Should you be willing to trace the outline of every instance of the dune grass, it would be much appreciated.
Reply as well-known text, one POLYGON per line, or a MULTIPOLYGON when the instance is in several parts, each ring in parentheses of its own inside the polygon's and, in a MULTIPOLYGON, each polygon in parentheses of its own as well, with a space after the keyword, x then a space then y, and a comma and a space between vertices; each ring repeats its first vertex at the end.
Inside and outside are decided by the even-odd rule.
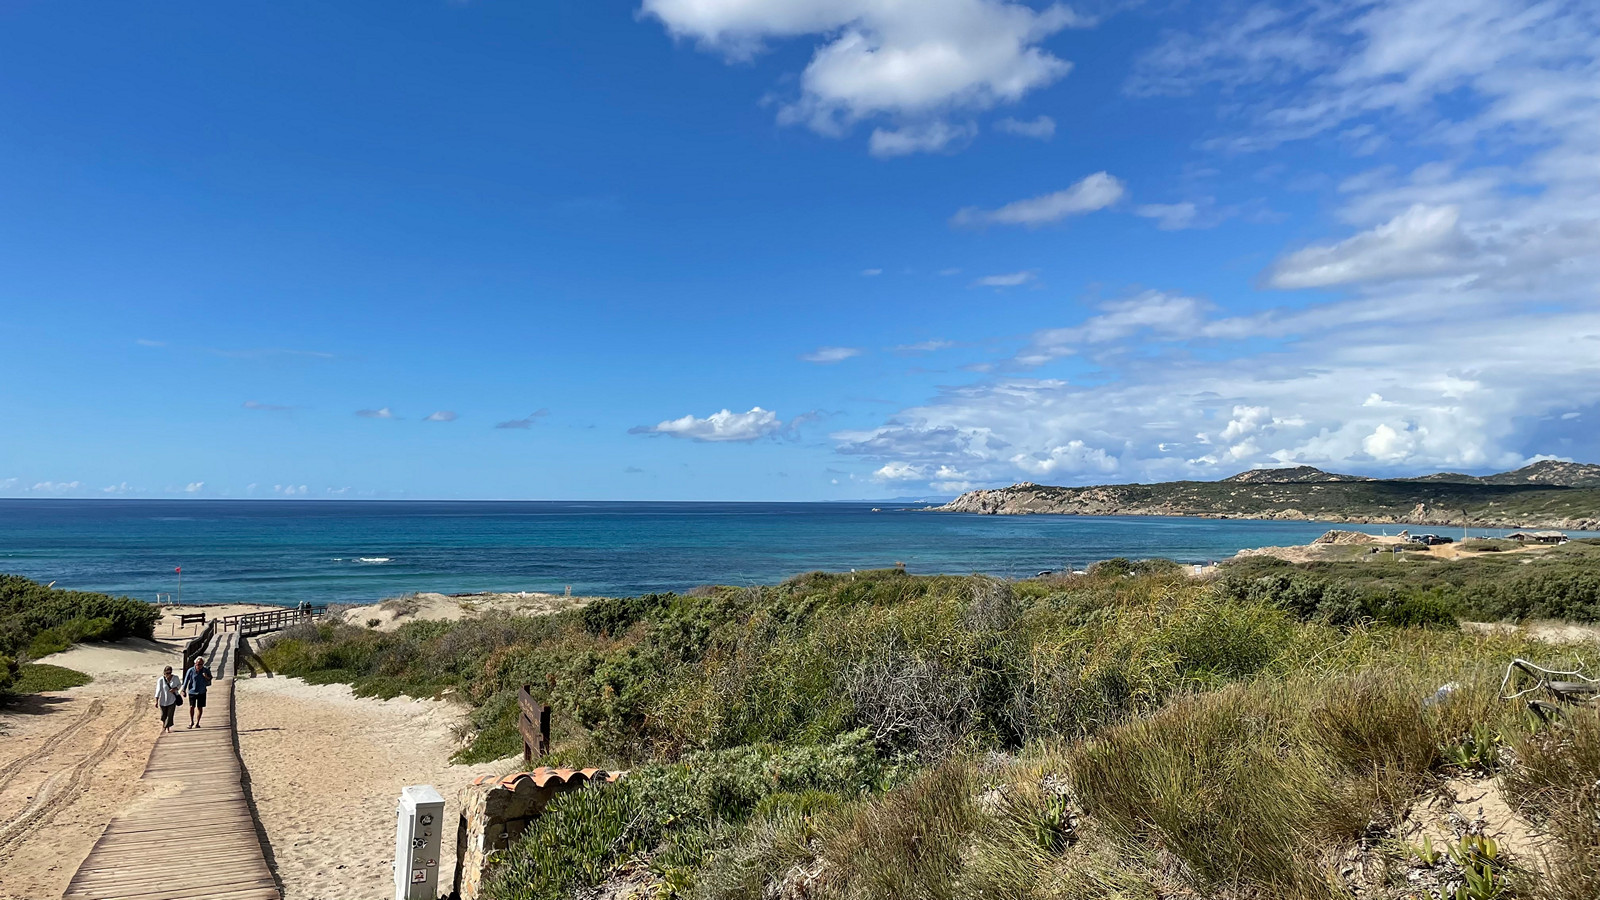
POLYGON ((1547 860, 1510 860, 1504 880, 1532 900, 1593 900, 1593 801, 1580 776, 1593 751, 1581 718, 1536 735, 1524 709, 1498 699, 1498 680, 1510 658, 1523 655, 1565 668, 1600 663, 1594 646, 1549 647, 1513 634, 1463 634, 1448 596, 1425 584, 1404 595, 1349 589, 1324 573, 1262 572, 1205 583, 1150 566, 1103 567, 1090 576, 1007 582, 987 578, 913 577, 897 571, 802 576, 781 585, 607 600, 546 617, 410 623, 390 634, 324 624, 287 633, 263 652, 277 672, 353 683, 362 694, 429 696, 451 687, 474 704, 475 738, 463 758, 488 759, 516 751, 514 690, 525 683, 556 708, 556 752, 550 762, 632 769, 626 782, 559 797, 510 852, 489 887, 489 897, 528 900, 578 896, 607 880, 629 880, 664 898, 1026 898, 1191 896, 1320 900, 1354 894, 1342 862, 1351 854, 1379 854, 1394 871, 1365 895, 1404 897, 1398 828, 1407 810, 1453 775, 1495 773, 1562 849, 1547 860))

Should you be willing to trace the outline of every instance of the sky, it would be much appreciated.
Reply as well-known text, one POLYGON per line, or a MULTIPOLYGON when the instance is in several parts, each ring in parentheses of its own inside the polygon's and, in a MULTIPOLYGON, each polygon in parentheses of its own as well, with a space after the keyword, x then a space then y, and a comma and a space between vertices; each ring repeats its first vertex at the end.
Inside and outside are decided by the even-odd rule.
POLYGON ((966 0, 372 0, 133 4, 5 0, 0 18, 0 497, 820 500, 941 495, 1022 481, 1065 485, 1223 477, 1250 468, 1301 464, 1368 475, 1501 471, 1549 457, 1600 463, 1600 12, 1593 0, 1382 0, 1294 3, 966 0))

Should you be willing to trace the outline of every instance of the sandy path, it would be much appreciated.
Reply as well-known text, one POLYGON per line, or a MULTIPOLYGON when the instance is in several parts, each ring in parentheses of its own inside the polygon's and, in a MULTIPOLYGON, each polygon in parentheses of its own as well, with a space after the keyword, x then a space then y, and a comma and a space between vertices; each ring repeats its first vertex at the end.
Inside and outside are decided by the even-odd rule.
POLYGON ((113 643, 81 646, 42 661, 93 674, 95 682, 67 691, 33 695, 0 712, 0 897, 4 900, 41 900, 60 896, 112 816, 140 793, 140 778, 159 729, 158 715, 150 695, 161 666, 179 659, 175 649, 156 642, 131 640, 113 643))
POLYGON ((469 767, 447 765, 456 743, 454 731, 466 710, 442 701, 358 699, 346 685, 309 685, 297 679, 263 677, 236 681, 236 715, 241 753, 249 775, 253 797, 288 900, 366 900, 393 896, 392 869, 396 803, 403 786, 431 783, 446 798, 446 829, 440 881, 446 891, 454 864, 454 823, 459 811, 457 792, 479 774, 510 771, 520 759, 469 767))

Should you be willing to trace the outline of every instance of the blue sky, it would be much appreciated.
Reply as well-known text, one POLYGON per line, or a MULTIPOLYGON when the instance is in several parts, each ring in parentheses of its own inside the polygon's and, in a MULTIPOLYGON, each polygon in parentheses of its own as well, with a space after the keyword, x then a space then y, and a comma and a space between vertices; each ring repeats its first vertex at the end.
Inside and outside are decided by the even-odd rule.
POLYGON ((1219 477, 1253 466, 1304 464, 1369 474, 1502 470, 1545 455, 1594 461, 1600 386, 1600 12, 1590 3, 1435 0, 1289 4, 1097 3, 1072 6, 986 0, 688 0, 532 4, 499 0, 137 5, 23 1, 0 6, 0 490, 0 496, 826 499, 938 494, 1023 480, 1066 484, 1219 477))

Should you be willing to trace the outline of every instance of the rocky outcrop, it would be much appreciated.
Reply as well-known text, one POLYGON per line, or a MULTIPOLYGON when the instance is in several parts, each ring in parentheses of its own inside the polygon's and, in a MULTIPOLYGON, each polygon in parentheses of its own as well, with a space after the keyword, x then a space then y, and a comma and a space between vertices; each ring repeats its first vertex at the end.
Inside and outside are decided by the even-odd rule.
MULTIPOLYGON (((1336 475, 1305 467, 1289 470, 1261 470, 1245 473, 1223 481, 1059 487, 1026 482, 1003 488, 968 491, 935 510, 994 515, 1042 514, 1204 517, 1318 521, 1357 524, 1402 524, 1444 527, 1517 528, 1533 527, 1583 531, 1600 529, 1600 487, 1551 486, 1535 481, 1500 484, 1415 479, 1385 480, 1336 475)), ((1533 474, 1543 477, 1580 478, 1582 471, 1545 466, 1533 474)))

